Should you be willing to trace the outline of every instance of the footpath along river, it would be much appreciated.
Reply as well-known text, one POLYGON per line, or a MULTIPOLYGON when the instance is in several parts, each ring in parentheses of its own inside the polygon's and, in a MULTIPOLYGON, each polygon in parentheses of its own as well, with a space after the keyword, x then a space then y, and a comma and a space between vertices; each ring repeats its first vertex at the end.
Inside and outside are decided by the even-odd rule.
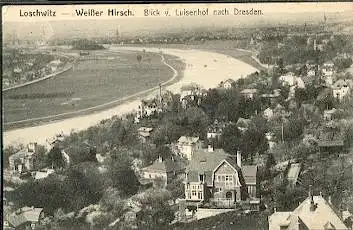
MULTIPOLYGON (((251 73, 257 71, 257 69, 249 65, 230 56, 213 52, 190 49, 189 50, 149 48, 137 47, 110 47, 111 51, 123 50, 140 51, 145 50, 149 52, 161 53, 176 56, 183 60, 186 64, 183 78, 178 82, 167 87, 167 89, 175 93, 180 92, 181 86, 190 83, 195 83, 207 89, 218 86, 219 82, 230 78, 236 80, 242 76, 246 76, 251 73)), ((119 116, 130 112, 136 109, 140 101, 139 98, 130 102, 131 96, 128 96, 125 103, 123 97, 121 100, 122 104, 109 109, 92 114, 84 115, 53 122, 32 127, 22 128, 7 131, 3 133, 3 143, 4 147, 9 145, 24 144, 31 142, 36 142, 40 144, 45 144, 47 138, 51 138, 59 133, 68 134, 73 130, 83 130, 98 123, 102 120, 117 115, 119 116)), ((174 78, 177 74, 175 69, 169 66, 174 71, 174 78)))

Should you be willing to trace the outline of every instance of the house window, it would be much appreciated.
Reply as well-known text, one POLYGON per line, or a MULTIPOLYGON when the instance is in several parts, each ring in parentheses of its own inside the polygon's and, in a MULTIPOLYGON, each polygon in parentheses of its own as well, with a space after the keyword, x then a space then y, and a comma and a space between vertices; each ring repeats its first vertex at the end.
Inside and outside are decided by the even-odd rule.
POLYGON ((191 193, 189 192, 187 192, 187 198, 190 199, 191 199, 191 193))
POLYGON ((197 194, 196 195, 196 190, 192 190, 192 196, 196 196, 197 194))
POLYGON ((151 174, 149 174, 149 178, 152 178, 151 174))
POLYGON ((189 189, 190 189, 190 185, 191 184, 187 183, 186 188, 189 189))
POLYGON ((200 182, 204 182, 204 175, 200 174, 199 177, 200 182))
POLYGON ((199 191, 198 194, 198 199, 203 199, 203 195, 201 191, 199 191))

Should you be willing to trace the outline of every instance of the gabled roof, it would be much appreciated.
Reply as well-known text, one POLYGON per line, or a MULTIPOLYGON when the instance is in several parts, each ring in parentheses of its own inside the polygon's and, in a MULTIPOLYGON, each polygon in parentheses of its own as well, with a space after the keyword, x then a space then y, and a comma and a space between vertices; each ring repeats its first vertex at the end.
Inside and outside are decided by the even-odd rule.
POLYGON ((193 144, 197 142, 198 140, 199 142, 199 137, 192 137, 182 136, 178 139, 178 143, 181 144, 193 144))
POLYGON ((166 172, 164 173, 175 172, 184 171, 186 168, 186 164, 184 160, 178 156, 173 156, 173 159, 169 158, 165 159, 166 160, 161 161, 157 159, 153 164, 142 169, 143 171, 156 172, 166 172))
POLYGON ((193 154, 193 157, 188 166, 187 169, 188 174, 187 179, 188 181, 195 182, 199 180, 198 176, 200 175, 198 174, 205 174, 206 183, 208 184, 212 184, 212 175, 213 171, 223 160, 227 158, 228 154, 221 149, 216 149, 212 152, 208 152, 208 150, 202 150, 198 151, 193 154))
POLYGON ((35 153, 34 152, 30 152, 26 150, 28 149, 23 149, 14 154, 9 157, 9 159, 14 160, 24 158, 30 156, 31 156, 35 153))
POLYGON ((246 184, 248 185, 250 184, 255 185, 257 181, 257 173, 258 169, 256 165, 245 165, 241 168, 243 175, 244 179, 246 184))
POLYGON ((42 208, 24 207, 20 209, 9 215, 8 220, 11 225, 15 227, 17 227, 27 222, 38 222, 39 220, 40 215, 43 209, 42 208))
POLYGON ((212 185, 213 173, 222 163, 226 162, 232 166, 236 170, 241 174, 242 174, 246 184, 256 184, 257 166, 250 165, 248 166, 242 166, 242 169, 237 165, 236 156, 230 155, 226 153, 223 149, 216 149, 212 152, 203 149, 194 153, 193 158, 188 165, 187 170, 188 174, 187 179, 188 182, 195 182, 199 181, 199 175, 204 173, 205 177, 205 182, 210 185, 212 185))
POLYGON ((290 223, 288 229, 298 229, 298 219, 300 219, 305 226, 309 229, 325 229, 325 226, 332 226, 338 230, 348 230, 348 229, 340 218, 322 196, 313 196, 313 200, 316 205, 315 211, 310 209, 311 204, 311 200, 309 197, 302 202, 292 213, 287 219, 290 223))

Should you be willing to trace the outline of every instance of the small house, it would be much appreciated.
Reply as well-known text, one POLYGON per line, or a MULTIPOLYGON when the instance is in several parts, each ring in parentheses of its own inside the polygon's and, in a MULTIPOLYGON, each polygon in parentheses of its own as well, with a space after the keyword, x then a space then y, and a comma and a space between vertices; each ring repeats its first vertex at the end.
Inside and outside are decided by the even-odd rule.
POLYGON ((234 83, 235 85, 235 81, 232 79, 228 79, 226 80, 221 82, 219 85, 220 88, 229 89, 231 89, 233 85, 234 83))
POLYGON ((283 87, 285 85, 291 86, 289 87, 294 86, 297 84, 297 79, 296 75, 292 72, 289 72, 285 74, 280 76, 280 78, 279 78, 282 83, 283 87))
POLYGON ((186 166, 186 162, 181 158, 177 156, 170 156, 172 157, 166 159, 162 159, 162 157, 159 157, 153 164, 141 169, 141 176, 140 176, 142 184, 144 184, 147 182, 151 182, 155 185, 158 180, 162 180, 164 187, 168 184, 170 180, 174 178, 183 176, 185 172, 186 166))
POLYGON ((194 153, 202 147, 202 143, 199 137, 194 137, 182 136, 178 139, 177 144, 177 145, 179 152, 189 160, 193 159, 192 158, 194 153))
POLYGON ((254 99, 257 94, 257 89, 245 89, 241 91, 240 94, 246 98, 249 99, 254 99))
POLYGON ((10 228, 17 229, 36 229, 37 226, 40 225, 45 216, 42 208, 27 207, 23 207, 12 213, 4 219, 4 224, 5 230, 7 226, 7 228, 12 229, 10 228))
POLYGON ((141 127, 138 129, 138 133, 139 137, 143 143, 145 143, 150 139, 152 131, 153 131, 153 128, 149 127, 141 127))
POLYGON ((9 164, 10 170, 15 171, 21 173, 25 171, 30 171, 34 169, 36 159, 37 143, 29 143, 26 149, 23 149, 14 154, 9 157, 9 164))

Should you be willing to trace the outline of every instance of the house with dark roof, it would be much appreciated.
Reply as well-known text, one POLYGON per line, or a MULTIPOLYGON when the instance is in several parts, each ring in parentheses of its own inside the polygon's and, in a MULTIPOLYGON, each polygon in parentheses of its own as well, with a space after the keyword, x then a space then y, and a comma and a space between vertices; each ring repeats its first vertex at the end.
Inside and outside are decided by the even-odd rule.
POLYGON ((251 197, 256 197, 257 177, 257 166, 241 166, 241 155, 239 151, 236 157, 228 154, 221 149, 209 149, 207 150, 200 150, 195 153, 186 170, 185 187, 185 197, 187 202, 192 203, 207 203, 212 202, 224 206, 225 203, 229 207, 233 207, 237 203, 251 197))
POLYGON ((322 152, 326 152, 330 153, 339 152, 345 150, 346 145, 345 144, 345 138, 342 131, 337 128, 333 127, 326 127, 325 129, 321 131, 318 140, 319 151, 322 152))
POLYGON ((173 156, 171 157, 166 159, 162 159, 162 157, 159 157, 153 164, 141 169, 140 178, 140 182, 143 184, 152 183, 155 185, 157 180, 162 180, 165 186, 168 184, 171 179, 178 177, 184 176, 186 167, 186 163, 185 160, 178 156, 173 156))
POLYGON ((26 207, 24 207, 12 213, 4 219, 4 229, 35 229, 40 223, 44 218, 44 213, 42 208, 26 207))
POLYGON ((328 202, 321 196, 312 196, 309 191, 309 195, 293 212, 275 212, 268 218, 269 226, 269 230, 303 230, 301 229, 310 230, 347 230, 349 229, 344 223, 340 215, 337 214, 332 205, 328 202))

